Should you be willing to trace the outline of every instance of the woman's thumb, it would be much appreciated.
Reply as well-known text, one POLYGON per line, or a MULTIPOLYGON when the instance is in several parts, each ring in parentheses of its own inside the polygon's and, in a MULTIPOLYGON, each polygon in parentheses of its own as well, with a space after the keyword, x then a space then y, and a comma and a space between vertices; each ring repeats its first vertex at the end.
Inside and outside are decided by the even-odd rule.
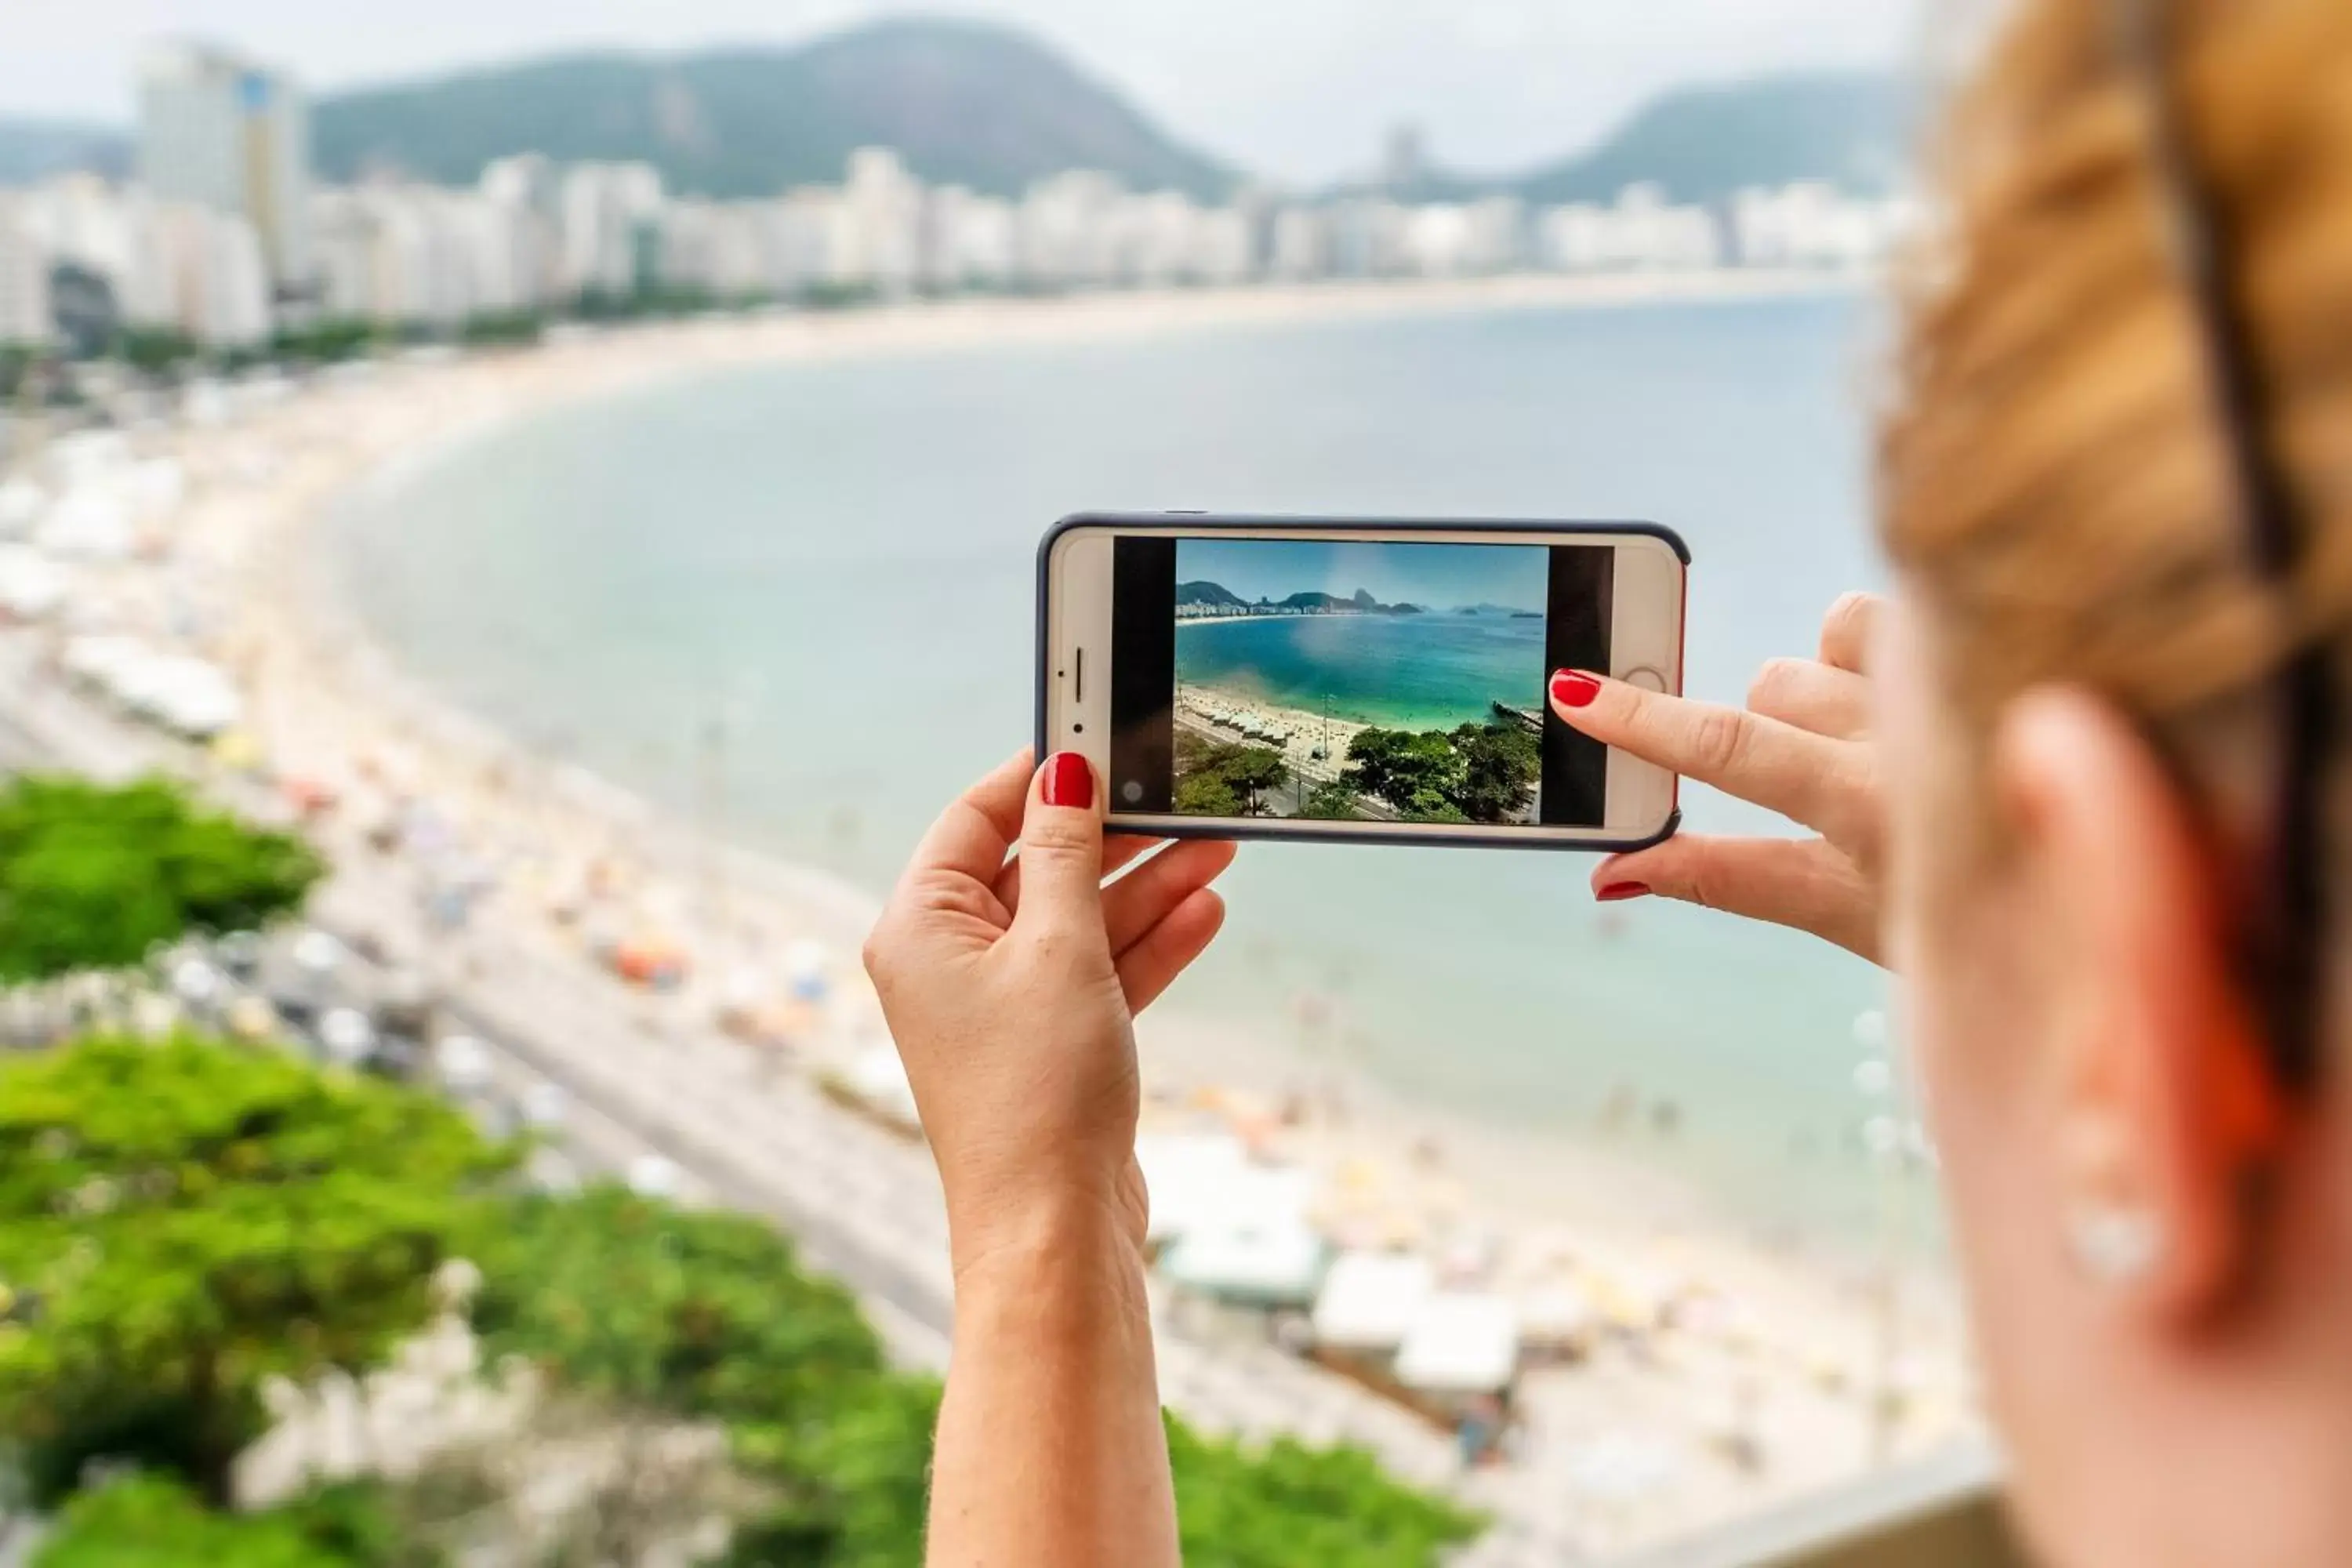
POLYGON ((1020 850, 1021 894, 1014 923, 1019 928, 1100 929, 1104 830, 1098 783, 1089 762, 1082 755, 1066 752, 1050 757, 1034 778, 1026 806, 1020 850))

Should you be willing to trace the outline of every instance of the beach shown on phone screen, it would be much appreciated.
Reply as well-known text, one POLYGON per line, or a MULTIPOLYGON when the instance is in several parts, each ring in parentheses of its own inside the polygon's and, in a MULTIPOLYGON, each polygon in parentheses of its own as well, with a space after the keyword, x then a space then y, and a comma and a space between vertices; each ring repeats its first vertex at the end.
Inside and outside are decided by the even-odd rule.
POLYGON ((1549 555, 1542 546, 1186 539, 1177 548, 1174 810, 1180 815, 1455 824, 1530 824, 1538 820, 1549 555))

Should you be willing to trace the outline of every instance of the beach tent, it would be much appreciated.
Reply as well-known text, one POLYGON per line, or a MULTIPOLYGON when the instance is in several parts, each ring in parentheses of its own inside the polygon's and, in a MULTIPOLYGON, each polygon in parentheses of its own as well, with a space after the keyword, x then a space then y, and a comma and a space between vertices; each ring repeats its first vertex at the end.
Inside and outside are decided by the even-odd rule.
POLYGON ((1172 1240, 1197 1226, 1213 1222, 1223 1209, 1229 1188, 1249 1166, 1249 1155, 1239 1139, 1224 1133, 1165 1133, 1139 1136, 1136 1153, 1151 1197, 1148 1240, 1155 1245, 1172 1240))
POLYGON ((1400 1347, 1395 1370, 1398 1380, 1409 1388, 1431 1394, 1474 1394, 1497 1393, 1508 1387, 1516 1378, 1521 1344, 1517 1308, 1502 1297, 1480 1294, 1437 1295, 1429 1300, 1400 1347))
POLYGON ((1436 1292, 1435 1272, 1428 1258, 1411 1253, 1357 1251, 1342 1255, 1333 1262, 1315 1303, 1312 1321, 1317 1343, 1326 1348, 1349 1352, 1391 1352, 1402 1345, 1436 1292))
POLYGON ((1296 1213, 1188 1232, 1163 1255, 1160 1267, 1163 1277, 1179 1287, 1230 1303, 1266 1308, 1306 1308, 1315 1300, 1325 1271, 1328 1247, 1322 1237, 1296 1213))

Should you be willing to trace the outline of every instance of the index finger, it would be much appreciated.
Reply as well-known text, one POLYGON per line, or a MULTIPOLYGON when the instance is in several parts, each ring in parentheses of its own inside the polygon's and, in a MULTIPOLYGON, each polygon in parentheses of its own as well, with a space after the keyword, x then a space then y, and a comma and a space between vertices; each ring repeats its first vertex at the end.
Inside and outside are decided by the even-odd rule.
POLYGON ((1554 680, 1552 709, 1562 721, 1581 732, 1669 771, 1765 807, 1832 837, 1837 837, 1843 803, 1854 795, 1850 745, 1746 711, 1646 691, 1632 685, 1580 672, 1565 672, 1554 680))
POLYGON ((946 809, 919 844, 908 867, 907 880, 941 876, 967 878, 985 888, 993 884, 1019 835, 1030 781, 1034 770, 1032 750, 1025 748, 972 786, 946 809))

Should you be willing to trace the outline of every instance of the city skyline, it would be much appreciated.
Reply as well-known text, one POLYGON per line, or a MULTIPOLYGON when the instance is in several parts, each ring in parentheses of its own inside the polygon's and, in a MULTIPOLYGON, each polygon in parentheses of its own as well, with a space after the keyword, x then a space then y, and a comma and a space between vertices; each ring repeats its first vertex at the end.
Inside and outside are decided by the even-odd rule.
POLYGON ((1271 15, 1244 0, 1211 0, 1184 13, 1056 0, 909 6, 888 0, 819 0, 778 17, 746 0, 707 0, 659 15, 619 0, 556 6, 545 0, 492 8, 423 0, 381 18, 330 14, 281 0, 132 0, 100 9, 43 10, 10 20, 11 49, 0 54, 0 116, 130 123, 133 61, 156 37, 194 35, 253 54, 319 92, 489 65, 530 55, 616 47, 669 52, 734 44, 786 45, 880 16, 942 13, 1001 22, 1031 33, 1138 104, 1177 137, 1269 178, 1315 183, 1370 174, 1381 135, 1400 121, 1420 125, 1438 163, 1487 172, 1530 164, 1587 144, 1652 93, 1690 81, 1801 68, 1900 66, 1912 56, 1922 0, 1610 0, 1567 16, 1543 0, 1439 5, 1432 0, 1309 0, 1271 15))

